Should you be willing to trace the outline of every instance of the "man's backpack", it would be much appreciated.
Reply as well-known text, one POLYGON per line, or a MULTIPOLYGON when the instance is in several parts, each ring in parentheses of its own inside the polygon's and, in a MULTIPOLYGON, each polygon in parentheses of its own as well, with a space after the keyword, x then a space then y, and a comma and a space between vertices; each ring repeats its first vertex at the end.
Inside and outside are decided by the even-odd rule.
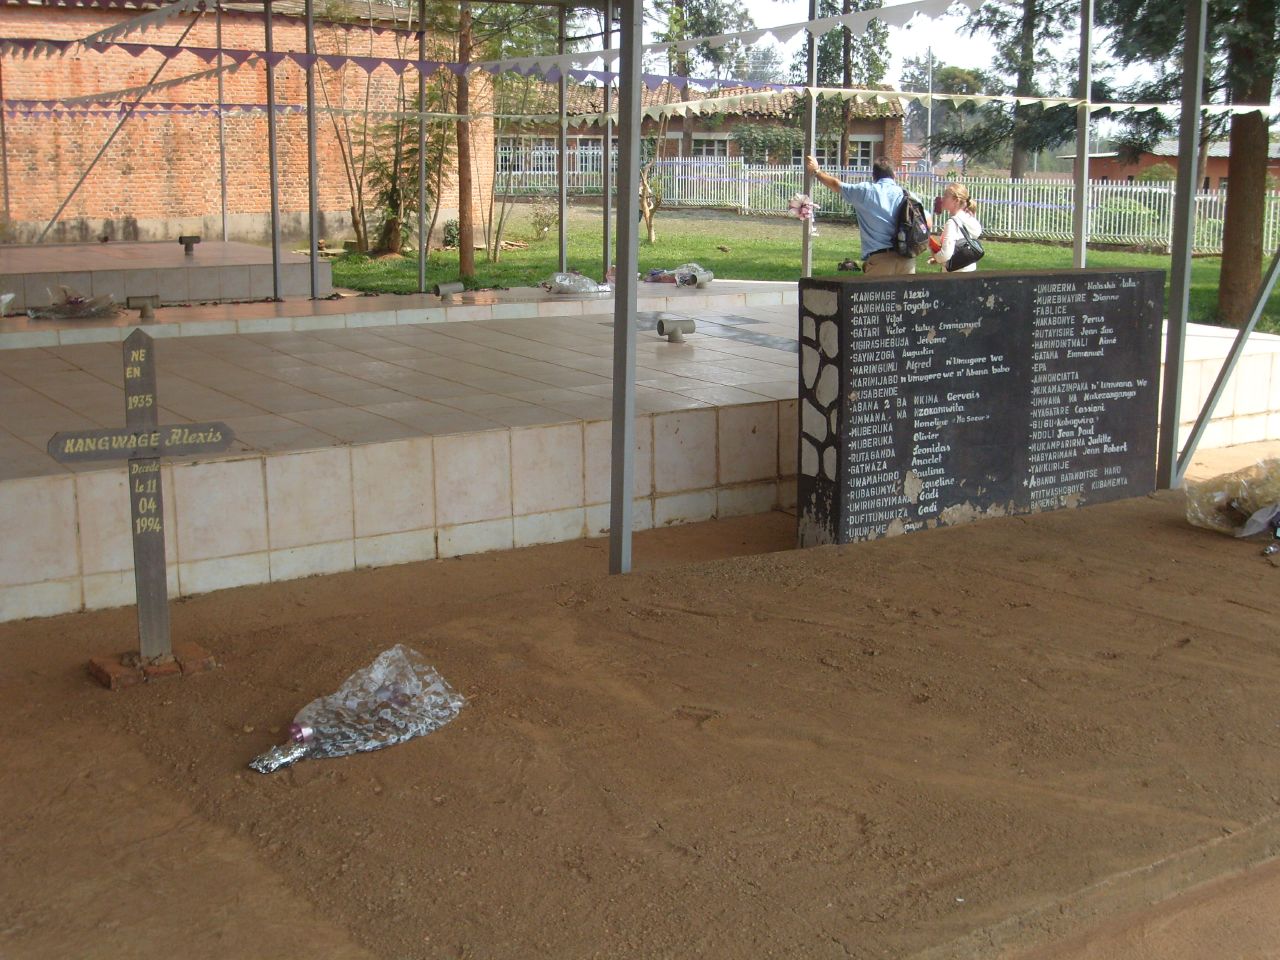
POLYGON ((893 250, 901 256, 914 259, 924 252, 928 244, 930 229, 922 201, 914 194, 904 189, 904 196, 898 208, 893 243, 893 250))

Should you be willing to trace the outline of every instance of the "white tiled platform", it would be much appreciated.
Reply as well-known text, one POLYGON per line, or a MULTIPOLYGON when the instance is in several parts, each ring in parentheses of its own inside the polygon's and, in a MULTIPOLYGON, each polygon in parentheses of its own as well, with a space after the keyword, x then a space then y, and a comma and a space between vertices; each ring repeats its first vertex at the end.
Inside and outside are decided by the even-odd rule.
MULTIPOLYGON (((612 325, 603 303, 572 315, 180 337, 157 343, 161 422, 226 420, 239 438, 234 448, 212 460, 173 460, 163 471, 171 594, 175 596, 246 584, 603 534, 608 526, 612 325)), ((686 344, 674 345, 645 330, 638 348, 636 521, 640 528, 793 506, 796 438, 796 309, 783 290, 751 292, 650 299, 704 321, 686 344), (747 296, 776 298, 775 306, 745 306, 747 296)), ((123 466, 57 464, 43 452, 56 431, 123 423, 122 359, 117 341, 0 350, 0 621, 130 603, 134 594, 123 466)), ((1280 437, 1280 337, 1258 336, 1237 371, 1204 444, 1215 447, 1280 437)), ((1182 418, 1192 420, 1231 342, 1231 332, 1197 327, 1188 338, 1182 418)))
MULTIPOLYGON (((275 295, 270 249, 246 243, 206 240, 196 245, 190 257, 176 241, 170 243, 118 242, 84 244, 0 245, 0 292, 16 295, 8 307, 10 314, 49 304, 60 286, 67 286, 86 296, 112 295, 117 303, 126 304, 129 297, 158 296, 162 304, 177 304, 261 300, 275 295)), ((281 251, 281 295, 285 297, 310 296, 310 257, 281 251)), ((320 262, 320 297, 332 293, 330 262, 320 262)), ((82 323, 81 329, 98 325, 90 321, 82 323)), ((10 329, 0 318, 0 330, 10 329)))
MULTIPOLYGON (((162 422, 225 419, 240 438, 235 448, 213 460, 174 461, 163 468, 171 590, 176 595, 260 582, 602 534, 608 530, 612 318, 598 315, 182 338, 156 344, 162 422)), ((795 307, 775 306, 727 316, 698 311, 706 329, 679 346, 643 333, 638 360, 636 518, 638 528, 769 510, 794 500, 795 307)), ((123 422, 120 345, 92 343, 0 352, 0 608, 0 620, 130 603, 133 591, 124 468, 107 464, 64 466, 47 457, 43 448, 54 431, 123 422)))
MULTIPOLYGON (((312 301, 305 297, 291 297, 279 302, 164 307, 157 311, 155 321, 143 327, 153 338, 292 332, 473 321, 612 314, 613 298, 558 296, 533 287, 471 292, 441 299, 432 295, 344 295, 340 299, 312 301)), ((706 289, 680 288, 665 284, 642 284, 638 302, 640 311, 720 311, 797 303, 795 283, 743 281, 717 281, 706 289)), ((137 311, 124 311, 114 319, 90 321, 60 321, 32 320, 24 315, 0 317, 0 350, 122 340, 138 323, 137 311)))

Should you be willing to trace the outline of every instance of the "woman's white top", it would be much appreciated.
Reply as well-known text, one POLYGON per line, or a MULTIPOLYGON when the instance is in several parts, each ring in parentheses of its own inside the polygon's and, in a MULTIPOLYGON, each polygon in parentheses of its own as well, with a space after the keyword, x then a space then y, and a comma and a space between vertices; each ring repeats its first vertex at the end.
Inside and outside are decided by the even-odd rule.
MULTIPOLYGON (((959 211, 948 220, 943 229, 940 241, 941 247, 936 256, 937 261, 945 266, 953 255, 956 243, 963 238, 959 224, 962 223, 971 238, 978 238, 982 232, 982 227, 976 217, 966 211, 959 211)), ((952 272, 971 272, 977 269, 976 262, 952 272)))

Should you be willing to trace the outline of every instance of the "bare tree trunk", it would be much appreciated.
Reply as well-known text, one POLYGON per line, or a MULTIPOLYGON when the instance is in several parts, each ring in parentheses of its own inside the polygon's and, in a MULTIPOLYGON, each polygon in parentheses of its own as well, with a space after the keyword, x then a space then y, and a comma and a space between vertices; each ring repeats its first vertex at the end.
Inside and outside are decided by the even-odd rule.
MULTIPOLYGON (((499 262, 502 250, 501 246, 507 223, 513 209, 512 184, 514 177, 514 170, 507 170, 499 199, 499 177, 495 175, 490 195, 489 214, 486 230, 486 245, 488 258, 492 262, 499 262), (495 199, 497 204, 497 215, 494 214, 495 199)), ((532 82, 529 78, 525 78, 522 87, 521 99, 516 109, 516 114, 524 114, 528 111, 532 82)), ((500 139, 509 128, 505 120, 499 118, 495 123, 495 140, 500 139)), ((565 163, 567 158, 561 157, 558 162, 565 163)))
POLYGON ((444 178, 445 158, 447 154, 447 122, 441 124, 440 146, 435 159, 433 176, 435 202, 432 204, 430 221, 427 227, 426 236, 420 241, 428 244, 428 251, 430 250, 429 243, 430 238, 434 236, 438 222, 440 206, 439 199, 443 194, 444 186, 444 178))
POLYGON ((641 188, 640 209, 641 217, 646 229, 647 243, 652 244, 656 242, 656 228, 655 219, 657 211, 661 203, 660 199, 651 188, 652 162, 646 171, 640 178, 641 188))
POLYGON ((457 130, 458 185, 459 195, 459 272, 461 277, 475 277, 473 178, 470 123, 467 117, 470 111, 470 92, 466 66, 470 61, 472 38, 470 3, 464 0, 460 5, 458 46, 459 52, 459 61, 464 67, 458 78, 457 130))
MULTIPOLYGON (((339 114, 331 109, 327 109, 334 133, 348 186, 352 224, 352 228, 356 235, 357 250, 365 254, 369 249, 366 223, 363 210, 362 191, 355 175, 353 149, 349 136, 350 132, 344 114, 343 125, 339 126, 338 118, 339 114)), ((317 69, 316 75, 326 108, 332 107, 324 71, 317 69)), ((340 94, 344 93, 341 74, 338 78, 340 94)), ((335 48, 344 54, 347 50, 335 44, 335 48)), ((339 100, 340 105, 345 103, 345 96, 339 100)))
MULTIPOLYGON (((1219 285, 1218 312, 1223 323, 1239 327, 1246 321, 1261 282, 1263 221, 1265 204, 1268 140, 1266 117, 1257 112, 1234 115, 1231 122, 1229 175, 1223 230, 1223 250, 1219 285)), ((1248 102, 1266 102, 1269 92, 1269 80, 1254 84, 1254 94, 1248 102)))
MULTIPOLYGON (((671 35, 682 37, 686 36, 687 17, 685 0, 672 0, 669 25, 671 35)), ((673 75, 687 78, 690 74, 690 62, 688 53, 672 47, 669 54, 670 71, 673 75)), ((692 147, 693 139, 692 126, 687 115, 681 119, 681 141, 680 156, 684 158, 691 157, 693 153, 692 147)), ((682 103, 691 101, 692 96, 687 83, 680 88, 680 99, 682 103)), ((656 146, 656 155, 665 154, 665 143, 660 139, 656 146)))
POLYGON ((647 243, 652 244, 656 242, 656 215, 662 204, 662 190, 654 188, 654 176, 657 164, 662 160, 661 145, 665 142, 668 128, 669 117, 664 115, 658 122, 656 133, 656 145, 651 157, 642 167, 639 177, 640 185, 640 197, 639 208, 642 221, 646 228, 647 243))
MULTIPOLYGON (((1233 326, 1244 325, 1261 284, 1263 220, 1264 216, 1269 142, 1267 117, 1259 112, 1233 115, 1231 122, 1229 177, 1223 232, 1224 238, 1217 313, 1222 321, 1233 326)), ((1245 19, 1263 35, 1271 37, 1271 43, 1262 45, 1245 41, 1230 44, 1229 55, 1236 80, 1232 86, 1232 98, 1235 103, 1267 104, 1280 62, 1280 44, 1276 42, 1277 0, 1247 0, 1244 6, 1245 19)))
MULTIPOLYGON (((1035 40, 1035 30, 1038 8, 1038 0, 1023 0, 1023 6, 1019 40, 1019 61, 1016 77, 1015 95, 1030 96, 1034 94, 1035 40)), ((1030 153, 1025 144, 1019 142, 1021 134, 1026 124, 1026 107, 1016 106, 1014 112, 1015 120, 1010 172, 1010 179, 1021 180, 1030 164, 1030 153)))
MULTIPOLYGON (((421 242, 429 244, 430 238, 435 235, 439 217, 440 205, 439 199, 443 196, 445 164, 448 146, 448 121, 442 121, 440 125, 440 134, 434 161, 429 163, 432 173, 435 200, 432 204, 430 221, 427 228, 426 236, 421 242)), ((452 91, 447 81, 441 80, 441 99, 442 109, 447 112, 450 108, 449 96, 452 91)))

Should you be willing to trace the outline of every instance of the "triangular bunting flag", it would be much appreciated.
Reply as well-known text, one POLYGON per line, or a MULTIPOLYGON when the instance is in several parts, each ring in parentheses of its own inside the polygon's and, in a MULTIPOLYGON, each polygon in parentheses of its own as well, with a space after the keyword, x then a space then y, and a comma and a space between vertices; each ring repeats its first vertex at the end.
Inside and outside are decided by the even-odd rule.
POLYGON ((784 44, 788 42, 800 32, 803 28, 803 24, 790 24, 777 27, 769 28, 768 31, 775 39, 784 44))

